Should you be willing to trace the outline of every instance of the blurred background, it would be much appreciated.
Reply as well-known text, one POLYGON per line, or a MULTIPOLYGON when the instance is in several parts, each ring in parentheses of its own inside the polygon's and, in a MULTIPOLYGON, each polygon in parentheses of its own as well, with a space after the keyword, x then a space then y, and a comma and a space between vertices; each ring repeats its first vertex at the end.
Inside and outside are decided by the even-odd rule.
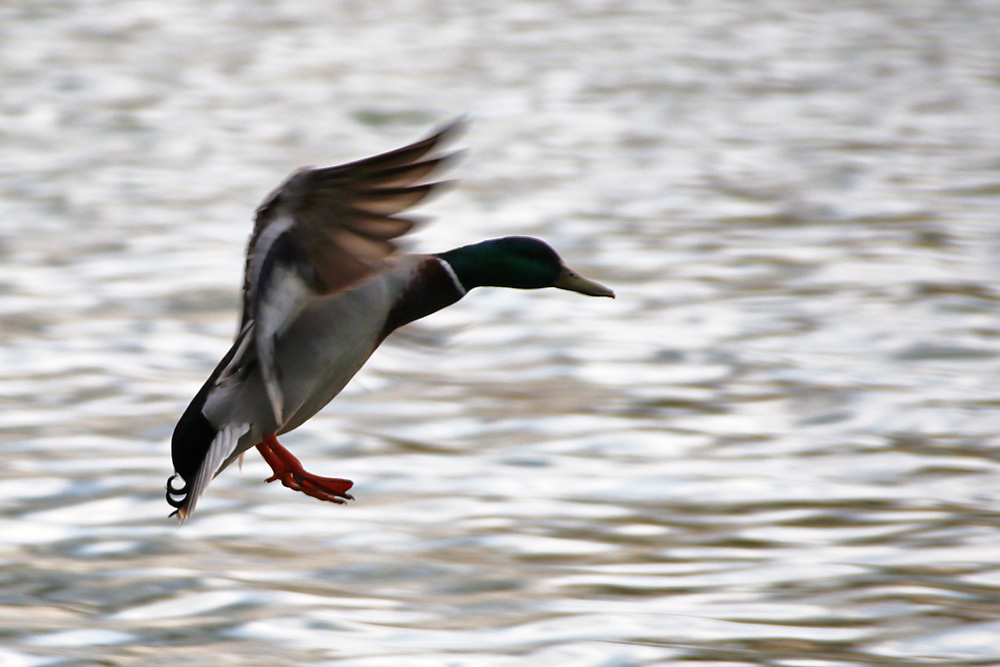
POLYGON ((582 0, 316 2, 257 0, 13 2, 0 8, 0 664, 459 666, 778 665, 1000 665, 1000 491, 997 484, 1000 353, 1000 4, 996 0, 774 1, 582 0), (462 183, 421 211, 435 220, 413 237, 413 249, 430 252, 509 233, 542 236, 580 273, 617 289, 616 302, 555 291, 479 290, 381 350, 340 398, 284 441, 313 472, 355 479, 355 503, 338 508, 263 482, 268 468, 254 453, 214 481, 193 519, 178 531, 163 496, 172 425, 228 346, 237 325, 243 253, 255 206, 295 167, 339 163, 397 147, 464 113, 471 122, 461 141, 471 152, 450 174, 462 183))

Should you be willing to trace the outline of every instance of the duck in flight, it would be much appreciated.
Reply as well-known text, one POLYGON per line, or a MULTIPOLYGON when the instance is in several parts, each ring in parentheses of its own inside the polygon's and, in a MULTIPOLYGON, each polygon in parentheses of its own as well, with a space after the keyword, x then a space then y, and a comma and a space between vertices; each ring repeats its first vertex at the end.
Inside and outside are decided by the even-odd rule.
POLYGON ((181 523, 190 516, 212 478, 254 446, 274 471, 270 479, 320 500, 344 503, 354 482, 344 479, 323 477, 306 472, 297 458, 278 442, 277 436, 295 429, 319 411, 337 395, 393 330, 459 301, 471 288, 490 286, 526 289, 554 287, 591 296, 615 297, 613 291, 570 270, 551 247, 538 239, 517 236, 494 239, 435 254, 396 254, 393 240, 409 231, 415 222, 399 215, 419 203, 441 183, 426 180, 449 156, 438 153, 441 145, 459 130, 456 122, 424 139, 399 149, 340 166, 300 170, 285 181, 258 207, 245 265, 242 323, 234 342, 180 418, 172 437, 172 460, 176 473, 167 481, 167 499, 181 523))

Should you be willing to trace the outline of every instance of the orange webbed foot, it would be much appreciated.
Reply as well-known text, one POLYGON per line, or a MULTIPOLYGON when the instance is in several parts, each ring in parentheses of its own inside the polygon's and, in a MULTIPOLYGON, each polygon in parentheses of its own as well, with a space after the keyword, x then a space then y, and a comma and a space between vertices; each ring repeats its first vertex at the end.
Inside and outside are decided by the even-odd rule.
POLYGON ((346 492, 354 485, 352 481, 346 479, 322 477, 308 472, 304 469, 300 461, 278 442, 274 434, 264 435, 262 442, 258 444, 257 448, 274 473, 266 482, 280 480, 285 487, 298 491, 320 500, 342 504, 347 500, 353 500, 353 496, 346 492))

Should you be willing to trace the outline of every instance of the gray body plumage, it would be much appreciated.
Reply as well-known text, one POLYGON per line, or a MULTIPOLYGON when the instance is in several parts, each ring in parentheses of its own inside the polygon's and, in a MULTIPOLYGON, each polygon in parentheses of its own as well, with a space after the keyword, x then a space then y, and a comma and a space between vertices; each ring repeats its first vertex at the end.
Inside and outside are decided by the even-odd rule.
POLYGON ((171 443, 175 475, 168 480, 167 497, 181 521, 190 515, 212 478, 255 445, 285 485, 321 499, 342 502, 352 482, 309 474, 273 437, 300 426, 336 397, 391 331, 460 300, 472 287, 488 285, 528 289, 555 287, 593 296, 614 296, 612 291, 569 270, 551 247, 535 238, 508 237, 457 248, 438 255, 396 255, 394 239, 412 229, 414 222, 397 215, 422 201, 438 183, 423 182, 448 157, 427 157, 458 126, 454 123, 423 140, 397 150, 336 167, 299 171, 272 192, 258 209, 246 261, 241 328, 234 343, 178 421, 171 443))

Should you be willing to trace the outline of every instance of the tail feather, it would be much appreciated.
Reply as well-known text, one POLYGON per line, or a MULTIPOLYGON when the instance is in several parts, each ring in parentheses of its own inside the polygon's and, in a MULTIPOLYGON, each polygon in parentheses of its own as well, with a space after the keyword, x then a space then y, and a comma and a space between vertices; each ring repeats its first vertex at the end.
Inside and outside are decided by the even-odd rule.
POLYGON ((250 424, 229 425, 217 432, 198 466, 193 469, 189 467, 186 471, 182 471, 175 461, 178 472, 167 481, 167 502, 177 509, 171 516, 177 515, 180 525, 192 514, 199 499, 211 481, 223 465, 234 453, 241 437, 250 430, 250 424), (178 475, 185 481, 180 488, 174 486, 173 481, 178 475))

